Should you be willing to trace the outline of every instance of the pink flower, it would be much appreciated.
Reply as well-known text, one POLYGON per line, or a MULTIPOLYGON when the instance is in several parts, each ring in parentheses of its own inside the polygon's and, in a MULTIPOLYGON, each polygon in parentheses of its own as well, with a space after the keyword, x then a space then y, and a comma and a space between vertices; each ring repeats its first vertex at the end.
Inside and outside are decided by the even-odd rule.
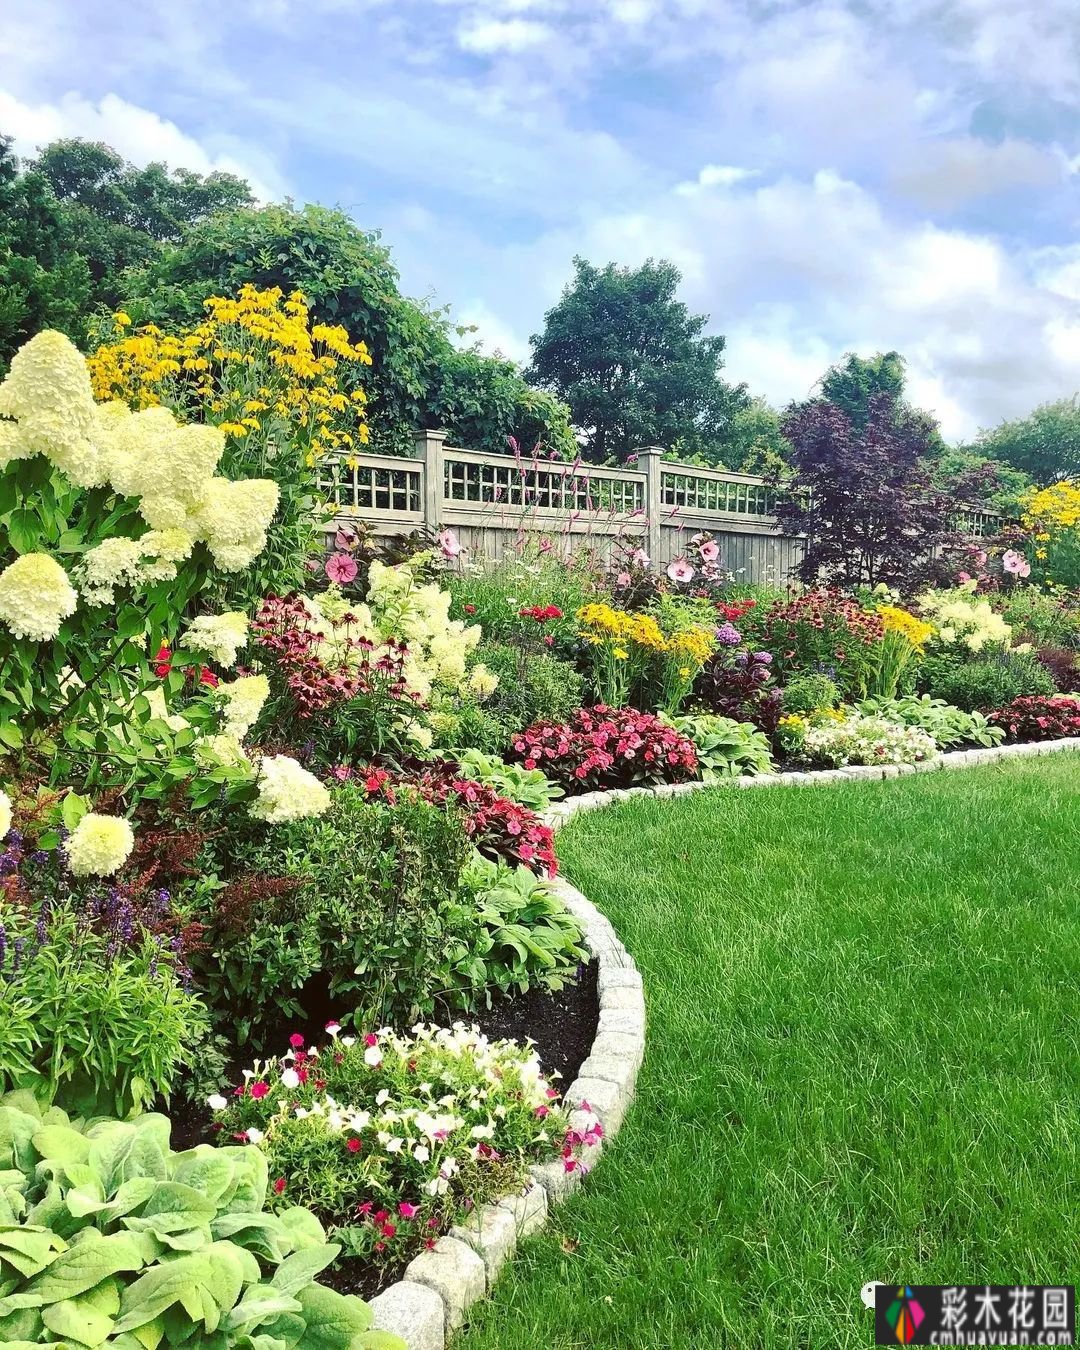
POLYGON ((287 1183, 285 1177, 280 1177, 274 1181, 273 1186, 276 1195, 280 1195, 285 1191, 287 1183))
POLYGON ((641 548, 636 548, 631 556, 631 562, 635 565, 643 567, 648 567, 651 563, 651 559, 647 552, 641 548))
POLYGON ((358 570, 356 562, 349 554, 340 552, 331 555, 323 566, 327 576, 333 581, 344 584, 350 582, 356 577, 358 570))
POLYGON ((687 584, 696 576, 695 569, 683 558, 672 561, 668 566, 666 572, 669 579, 678 584, 687 584))
POLYGON ((340 550, 353 550, 357 545, 358 541, 358 537, 355 531, 346 526, 338 529, 334 537, 335 547, 340 550))
POLYGON ((1030 573, 1030 565, 1022 555, 1014 550, 1007 550, 1002 556, 1002 564, 1004 571, 1018 577, 1027 577, 1030 573))
POLYGON ((410 1220, 414 1218, 418 1212, 418 1207, 408 1202, 401 1202, 399 1205, 399 1214, 403 1219, 410 1220))
POLYGON ((627 572, 620 572, 616 579, 616 586, 620 588, 628 587, 631 583, 631 575, 627 572))
POLYGON ((448 559, 453 559, 459 556, 462 551, 462 546, 453 531, 445 529, 436 535, 436 541, 444 557, 448 559))
POLYGON ((958 572, 958 582, 965 583, 972 579, 970 575, 965 571, 958 572))
POLYGON ((305 1042, 304 1036, 298 1033, 293 1033, 289 1038, 290 1045, 295 1049, 303 1047, 305 1042))
POLYGON ((269 1088, 268 1084, 262 1081, 256 1081, 251 1085, 250 1092, 251 1097, 255 1099, 259 1099, 265 1096, 269 1092, 269 1088))
POLYGON ((362 1146, 360 1138, 350 1137, 346 1142, 346 1146, 347 1150, 353 1153, 360 1151, 362 1146))

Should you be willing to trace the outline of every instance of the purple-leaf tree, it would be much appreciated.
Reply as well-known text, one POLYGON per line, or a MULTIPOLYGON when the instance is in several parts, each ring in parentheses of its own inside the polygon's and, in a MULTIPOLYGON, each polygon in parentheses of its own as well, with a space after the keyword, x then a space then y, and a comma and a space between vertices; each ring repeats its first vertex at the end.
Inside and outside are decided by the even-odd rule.
POLYGON ((935 431, 931 419, 883 393, 871 398, 865 423, 859 426, 837 405, 819 398, 793 407, 784 420, 783 433, 791 444, 790 475, 782 481, 776 513, 785 533, 805 536, 806 546, 797 572, 807 585, 822 582, 848 589, 885 583, 908 593, 930 576, 935 551, 959 538, 954 521, 968 501, 964 485, 951 484, 948 494, 933 484, 929 453, 935 431))

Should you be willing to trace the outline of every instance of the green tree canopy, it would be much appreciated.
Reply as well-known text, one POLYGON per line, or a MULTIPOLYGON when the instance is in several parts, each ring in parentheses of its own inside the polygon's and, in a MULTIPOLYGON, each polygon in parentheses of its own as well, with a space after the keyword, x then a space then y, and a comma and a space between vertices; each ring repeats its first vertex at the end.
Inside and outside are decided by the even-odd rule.
POLYGON ((342 211, 311 205, 298 209, 288 203, 218 212, 188 229, 179 243, 163 246, 157 256, 128 276, 123 302, 135 322, 194 323, 202 316, 204 301, 212 294, 235 294, 243 284, 303 291, 319 321, 344 325, 354 340, 365 340, 374 360, 365 377, 374 449, 407 451, 415 427, 442 427, 454 442, 474 449, 505 450, 512 435, 528 450, 539 440, 546 448, 573 455, 575 446, 566 409, 550 396, 528 386, 512 362, 455 348, 447 315, 402 296, 390 252, 378 233, 363 231, 342 211))
POLYGON ((0 136, 0 375, 4 372, 14 351, 42 328, 53 327, 74 338, 79 334, 91 292, 91 280, 85 259, 71 251, 61 209, 46 178, 38 172, 21 172, 9 138, 0 136))
POLYGON ((828 370, 821 380, 822 398, 842 410, 855 427, 864 427, 868 419, 872 398, 883 394, 898 408, 902 402, 905 390, 905 364, 903 358, 896 350, 866 358, 851 352, 828 370))
POLYGON ((675 297, 682 276, 672 262, 649 260, 636 269, 609 264, 601 269, 576 256, 573 278, 554 307, 547 312, 543 332, 532 337, 533 357, 526 376, 564 401, 591 457, 624 460, 637 445, 657 444, 681 454, 722 460, 733 438, 732 419, 748 400, 743 386, 733 387, 721 378, 724 337, 703 335, 708 317, 693 314, 675 297))
POLYGON ((1047 485, 1060 480, 1080 476, 1080 396, 1074 396, 1043 404, 1025 418, 1004 422, 995 428, 981 433, 973 449, 1028 475, 1040 485, 1047 485))

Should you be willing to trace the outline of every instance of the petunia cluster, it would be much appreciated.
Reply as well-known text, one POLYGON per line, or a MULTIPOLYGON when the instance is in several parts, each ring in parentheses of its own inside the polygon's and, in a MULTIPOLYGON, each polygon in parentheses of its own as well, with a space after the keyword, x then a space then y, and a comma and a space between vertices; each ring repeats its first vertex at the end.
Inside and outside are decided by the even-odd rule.
POLYGON ((573 1131, 533 1048, 490 1039, 460 1021, 449 1028, 418 1024, 405 1036, 384 1028, 356 1037, 343 1035, 337 1023, 328 1024, 329 1043, 316 1048, 294 1033, 287 1053, 266 1063, 257 1063, 230 1094, 209 1099, 221 1142, 254 1142, 266 1153, 273 1192, 282 1207, 308 1203, 338 1218, 339 1229, 351 1228, 349 1247, 366 1255, 403 1257, 428 1244, 468 1210, 521 1186, 529 1163, 560 1155, 567 1170, 578 1170, 585 1150, 599 1141, 604 1131, 591 1111, 575 1118, 573 1131))
POLYGON ((832 711, 810 726, 797 715, 789 715, 780 720, 784 729, 798 733, 801 740, 801 758, 811 765, 830 767, 912 764, 932 760, 940 754, 934 738, 920 727, 906 725, 878 716, 854 712, 847 715, 832 711))

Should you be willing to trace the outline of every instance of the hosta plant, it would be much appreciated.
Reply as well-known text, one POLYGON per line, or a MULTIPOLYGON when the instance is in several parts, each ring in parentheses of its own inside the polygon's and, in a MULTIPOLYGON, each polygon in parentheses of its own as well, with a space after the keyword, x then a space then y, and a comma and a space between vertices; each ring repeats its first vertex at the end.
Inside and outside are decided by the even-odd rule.
POLYGON ((541 769, 527 769, 517 764, 507 764, 500 758, 475 749, 466 749, 453 754, 460 768, 460 777, 494 789, 500 796, 539 812, 545 810, 552 802, 565 794, 562 787, 548 779, 541 769))
POLYGON ((170 1121, 153 1113, 129 1121, 72 1122, 58 1107, 43 1109, 28 1091, 0 1097, 0 1343, 19 1350, 40 1345, 145 1350, 184 1344, 212 1349, 405 1350, 400 1339, 371 1329, 373 1314, 365 1302, 314 1283, 340 1252, 311 1213, 294 1205, 269 1214, 264 1208, 268 1181, 266 1157, 255 1147, 199 1147, 176 1154, 169 1149, 170 1121))
POLYGON ((939 749, 965 744, 989 747, 1000 743, 1004 734, 1000 727, 991 725, 983 715, 977 712, 967 712, 929 695, 913 696, 903 698, 868 698, 857 705, 859 711, 869 716, 881 717, 907 726, 920 727, 932 737, 939 749))
POLYGON ((708 782, 745 775, 760 775, 774 772, 769 741, 765 734, 751 724, 711 714, 696 714, 670 718, 671 726, 694 743, 702 780, 708 782))

